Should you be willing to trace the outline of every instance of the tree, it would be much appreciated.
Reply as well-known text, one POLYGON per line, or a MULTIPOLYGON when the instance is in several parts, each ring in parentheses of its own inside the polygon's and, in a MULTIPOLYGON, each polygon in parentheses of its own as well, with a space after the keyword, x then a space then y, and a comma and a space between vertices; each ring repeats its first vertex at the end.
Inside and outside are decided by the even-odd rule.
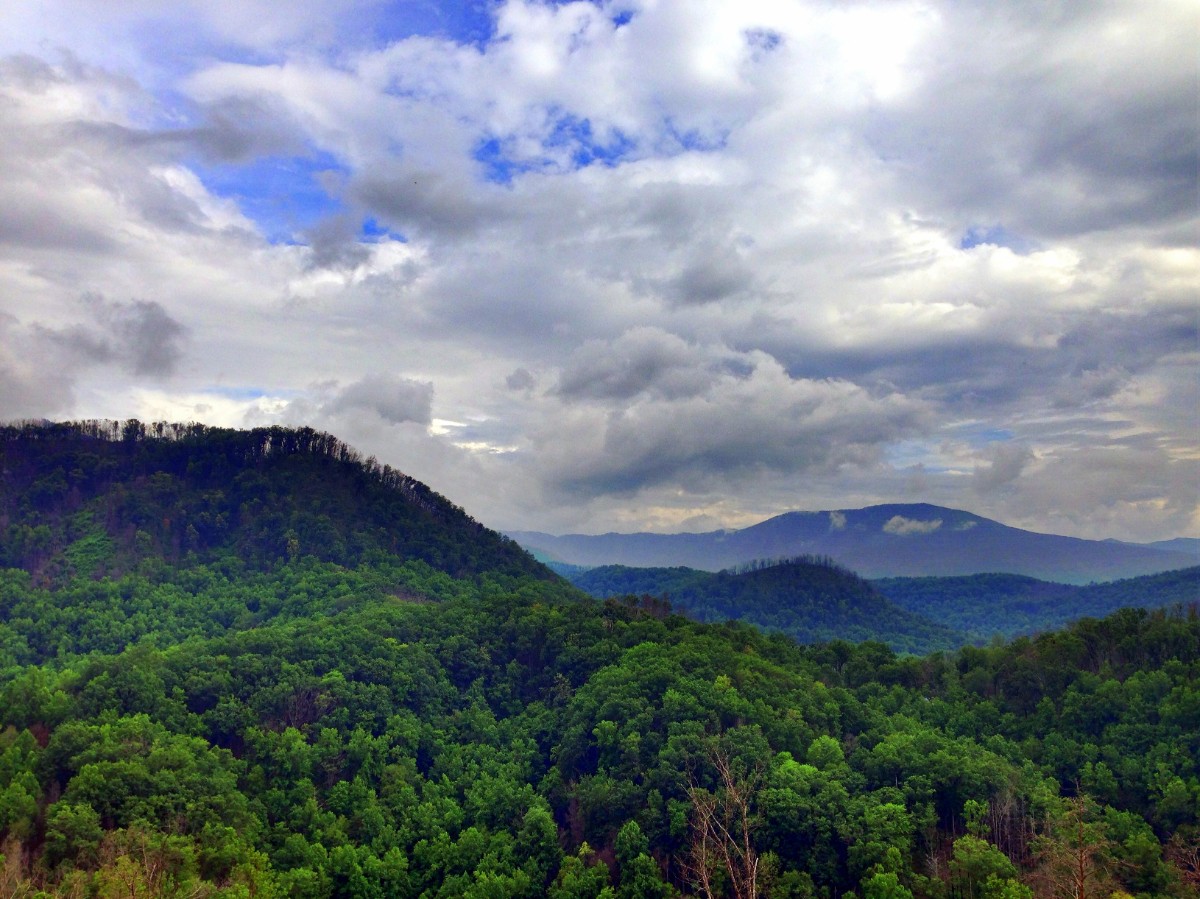
POLYGON ((1048 822, 1045 832, 1034 841, 1034 851, 1037 863, 1031 879, 1037 895, 1067 899, 1091 899, 1109 894, 1114 887, 1109 850, 1111 845, 1102 822, 1094 820, 1095 806, 1088 796, 1082 794, 1068 800, 1063 811, 1048 822))
POLYGON ((614 846, 620 877, 619 886, 616 894, 619 899, 658 899, 669 895, 669 886, 662 881, 658 867, 649 854, 649 844, 637 821, 628 821, 619 832, 614 846))
POLYGON ((693 811, 691 843, 685 865, 693 882, 702 895, 714 899, 719 893, 715 887, 721 876, 727 877, 729 885, 737 899, 756 899, 760 888, 760 859, 753 840, 757 819, 754 808, 755 797, 762 780, 761 767, 749 768, 735 760, 727 750, 714 742, 710 742, 707 751, 708 761, 716 771, 718 782, 715 792, 693 785, 688 789, 693 811))
POLYGON ((1028 889, 1017 881, 1018 872, 1014 864, 997 848, 978 836, 966 835, 955 841, 949 866, 951 887, 953 894, 964 899, 1001 899, 1010 895, 1017 896, 1030 893, 1028 889))

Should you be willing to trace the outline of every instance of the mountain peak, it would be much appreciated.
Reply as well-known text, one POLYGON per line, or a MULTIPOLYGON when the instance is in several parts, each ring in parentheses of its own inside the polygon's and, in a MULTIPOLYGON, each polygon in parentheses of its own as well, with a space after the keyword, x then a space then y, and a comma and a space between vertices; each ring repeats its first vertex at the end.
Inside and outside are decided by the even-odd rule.
POLYGON ((609 534, 598 537, 516 534, 517 540, 553 559, 577 565, 685 566, 713 571, 759 559, 811 555, 826 556, 866 577, 949 575, 1006 572, 1068 583, 1088 583, 1174 570, 1196 564, 1192 556, 1165 548, 1111 543, 1024 531, 969 512, 925 503, 889 503, 854 509, 786 512, 740 530, 682 535, 609 534))

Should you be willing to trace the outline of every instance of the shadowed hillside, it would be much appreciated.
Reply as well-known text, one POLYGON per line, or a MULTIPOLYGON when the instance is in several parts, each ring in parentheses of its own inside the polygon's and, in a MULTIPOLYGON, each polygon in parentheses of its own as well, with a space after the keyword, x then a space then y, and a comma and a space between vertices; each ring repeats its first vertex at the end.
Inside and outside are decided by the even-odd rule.
POLYGON ((417 560, 456 576, 491 571, 554 577, 512 541, 488 529, 422 483, 360 454, 330 435, 308 429, 266 428, 238 431, 196 425, 144 424, 133 421, 19 425, 0 428, 0 564, 29 570, 38 582, 51 582, 73 574, 94 575, 132 570, 144 559, 160 559, 178 567, 233 555, 250 568, 264 569, 290 559, 307 557, 352 566, 378 551, 403 560, 417 560))
POLYGON ((1017 575, 985 574, 966 577, 883 579, 872 583, 890 600, 903 608, 972 635, 977 640, 985 640, 997 634, 1007 638, 1057 628, 1085 616, 1100 617, 1128 607, 1157 608, 1193 603, 1200 599, 1200 566, 1107 583, 1082 586, 1053 583, 1017 575))
POLYGON ((581 572, 569 578, 576 586, 599 598, 629 594, 665 596, 674 607, 702 621, 738 620, 770 630, 777 630, 803 643, 841 639, 854 641, 877 640, 902 651, 923 652, 954 647, 967 641, 963 636, 894 604, 864 579, 830 562, 803 558, 751 566, 744 570, 713 573, 687 568, 637 568, 605 566, 581 572))

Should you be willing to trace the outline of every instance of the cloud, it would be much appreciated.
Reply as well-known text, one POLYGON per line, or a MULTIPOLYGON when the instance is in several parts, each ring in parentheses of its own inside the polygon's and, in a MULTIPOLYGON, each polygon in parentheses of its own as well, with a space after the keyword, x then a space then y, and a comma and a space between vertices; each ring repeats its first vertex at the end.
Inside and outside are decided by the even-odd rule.
POLYGON ((515 391, 529 391, 536 385, 537 381, 536 377, 527 369, 522 367, 515 369, 505 377, 505 384, 508 389, 515 391))
POLYGON ((986 494, 1008 486, 1018 478, 1035 456, 1027 446, 1009 443, 1002 443, 994 446, 990 454, 990 460, 987 465, 976 465, 973 474, 974 488, 978 493, 986 494))
POLYGON ((0 414, 128 417, 136 413, 319 424, 402 468, 414 466, 488 523, 561 529, 676 528, 686 520, 743 525, 787 508, 841 508, 902 499, 965 507, 1022 526, 1098 536, 1167 537, 1199 529, 1197 352, 1194 70, 1192 4, 1164 0, 1049 7, 1012 0, 970 11, 952 3, 635 3, 627 20, 602 3, 549 4, 512 0, 466 10, 371 4, 161 4, 28 0, 0 8, 0 131, 0 414))
POLYGON ((374 413, 389 424, 399 424, 407 422, 428 425, 432 418, 433 384, 385 374, 367 376, 340 389, 322 408, 323 413, 340 415, 349 410, 366 410, 374 413))
POLYGON ((910 519, 896 514, 883 525, 883 531, 897 536, 920 535, 932 533, 938 530, 943 523, 941 519, 923 520, 910 519))
POLYGON ((89 383, 112 372, 123 372, 135 378, 162 381, 176 374, 188 331, 157 302, 138 300, 122 303, 89 293, 69 306, 71 322, 50 326, 37 322, 26 324, 9 315, 0 315, 0 345, 22 348, 0 363, 0 417, 46 417, 70 412, 76 402, 78 386, 85 377, 89 383))
POLYGON ((462 237, 483 226, 502 212, 501 206, 485 193, 482 197, 472 186, 444 173, 424 168, 390 164, 380 166, 355 179, 348 190, 355 201, 403 231, 415 231, 428 236, 462 237))
POLYGON ((305 235, 308 241, 311 254, 310 265, 314 268, 353 270, 369 260, 371 255, 370 248, 359 242, 357 223, 348 215, 335 215, 322 220, 308 230, 305 235))
POLYGON ((707 490, 716 485, 728 490, 744 479, 773 472, 823 474, 850 467, 868 468, 879 461, 886 443, 920 430, 924 413, 920 405, 897 395, 874 396, 850 382, 791 380, 771 358, 753 357, 750 373, 721 374, 702 392, 652 393, 635 403, 607 411, 578 408, 562 415, 563 450, 543 442, 552 475, 566 491, 590 495, 607 492, 628 493, 670 483, 689 491, 707 490))
POLYGON ((829 511, 830 525, 830 529, 834 531, 842 530, 846 527, 847 521, 846 515, 842 512, 838 511, 829 511))
POLYGON ((564 399, 594 399, 627 400, 645 392, 667 399, 679 399, 697 395, 707 390, 720 375, 720 361, 677 336, 656 328, 634 328, 612 341, 592 341, 582 345, 562 373, 555 392, 564 399))
POLYGON ((101 298, 94 298, 89 301, 95 303, 99 319, 115 338, 115 355, 136 375, 167 376, 175 371, 181 351, 180 343, 187 330, 166 312, 160 302, 137 300, 128 303, 106 302, 101 298))

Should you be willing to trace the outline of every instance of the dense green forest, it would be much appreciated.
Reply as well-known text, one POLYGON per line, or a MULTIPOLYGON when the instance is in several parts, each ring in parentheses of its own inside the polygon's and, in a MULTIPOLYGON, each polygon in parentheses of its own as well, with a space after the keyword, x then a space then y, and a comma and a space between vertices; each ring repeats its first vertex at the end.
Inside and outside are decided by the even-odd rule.
POLYGON ((15 426, 0 435, 0 522, 4 535, 0 613, 0 897, 609 897, 726 896, 1002 899, 1037 896, 1200 896, 1200 615, 1194 603, 1154 612, 1134 609, 1004 645, 902 657, 881 642, 801 644, 739 624, 696 623, 646 595, 594 601, 416 482, 313 432, 125 426, 15 426))
POLYGON ((1100 616, 1128 607, 1158 608, 1196 601, 1200 596, 1200 566, 1106 583, 1081 586, 1055 583, 1013 574, 984 574, 960 577, 888 578, 872 582, 890 601, 909 611, 932 619, 964 633, 976 641, 985 641, 996 635, 1009 638, 1060 627, 1085 615, 1100 616))
POLYGON ((717 622, 733 619, 780 632, 805 643, 842 639, 856 641, 875 639, 899 651, 919 653, 952 648, 968 642, 967 637, 924 616, 895 604, 867 581, 827 559, 801 558, 773 561, 715 573, 688 568, 640 568, 612 565, 577 571, 568 578, 577 586, 599 599, 629 594, 665 596, 675 608, 700 621, 717 622))

